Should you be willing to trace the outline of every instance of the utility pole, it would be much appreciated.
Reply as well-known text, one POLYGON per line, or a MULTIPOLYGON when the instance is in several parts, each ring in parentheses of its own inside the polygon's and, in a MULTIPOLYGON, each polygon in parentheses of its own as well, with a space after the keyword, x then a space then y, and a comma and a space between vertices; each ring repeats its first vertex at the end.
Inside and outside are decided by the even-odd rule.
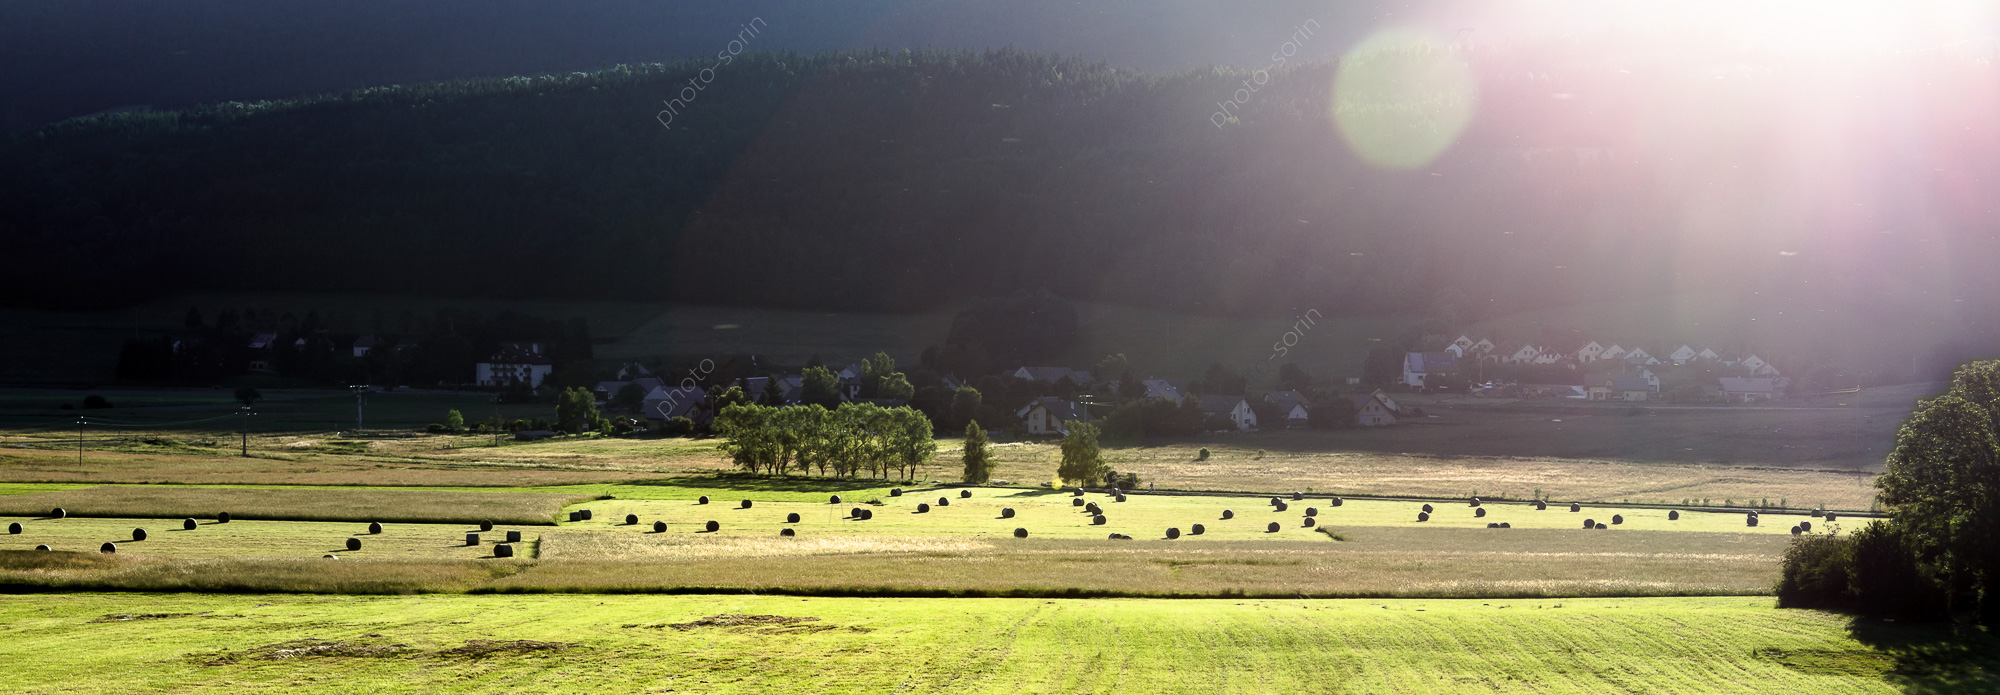
POLYGON ((362 432, 364 425, 364 416, 363 409, 364 397, 370 387, 367 385, 353 385, 349 387, 357 398, 357 418, 356 433, 362 432))
POLYGON ((239 414, 241 438, 241 446, 240 457, 247 457, 247 418, 255 413, 250 412, 248 405, 242 407, 239 414))
POLYGON ((79 418, 78 423, 78 460, 80 469, 83 464, 84 440, 84 419, 79 418))

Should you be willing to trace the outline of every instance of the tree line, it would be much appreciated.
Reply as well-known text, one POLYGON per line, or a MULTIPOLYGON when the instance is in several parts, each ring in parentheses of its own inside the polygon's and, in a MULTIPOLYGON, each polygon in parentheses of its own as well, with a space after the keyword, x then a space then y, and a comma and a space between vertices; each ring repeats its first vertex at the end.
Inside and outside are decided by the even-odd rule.
POLYGON ((887 407, 865 402, 843 403, 831 410, 817 405, 770 406, 741 402, 723 406, 714 421, 715 432, 726 439, 721 446, 735 464, 750 473, 773 475, 808 475, 915 479, 937 451, 930 420, 908 406, 887 407))

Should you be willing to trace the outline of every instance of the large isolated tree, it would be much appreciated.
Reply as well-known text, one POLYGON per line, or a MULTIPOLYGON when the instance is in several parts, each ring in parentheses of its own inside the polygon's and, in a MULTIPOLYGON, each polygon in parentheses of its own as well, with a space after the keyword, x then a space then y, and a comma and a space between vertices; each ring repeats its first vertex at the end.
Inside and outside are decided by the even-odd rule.
POLYGON ((1056 476, 1066 484, 1077 484, 1101 478, 1105 468, 1098 441, 1099 429, 1093 424, 1072 421, 1064 424, 1067 429, 1060 445, 1061 459, 1056 476))
POLYGON ((963 466, 962 481, 971 484, 985 484, 990 480, 993 464, 992 455, 987 435, 974 420, 968 423, 966 427, 962 458, 963 466))
POLYGON ((1955 376, 1953 388, 1944 395, 1922 402, 1898 433, 1896 445, 1887 460, 1885 475, 1877 480, 1883 502, 1893 508, 1897 522, 1904 526, 1920 553, 1937 559, 1954 589, 1977 594, 1982 622, 2000 626, 2000 432, 1996 432, 1994 408, 2000 408, 1994 384, 2000 383, 2000 362, 1979 362, 1962 367, 1955 376))
POLYGON ((562 431, 572 433, 580 433, 595 427, 600 417, 591 391, 578 387, 572 387, 562 392, 558 399, 557 408, 557 427, 562 431))

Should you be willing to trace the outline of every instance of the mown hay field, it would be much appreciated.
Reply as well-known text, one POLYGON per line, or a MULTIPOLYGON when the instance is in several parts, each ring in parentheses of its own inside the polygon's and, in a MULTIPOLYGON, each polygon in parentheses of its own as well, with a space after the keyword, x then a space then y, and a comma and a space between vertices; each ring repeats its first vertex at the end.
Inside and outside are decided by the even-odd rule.
POLYGON ((185 530, 183 518, 42 518, 0 517, 0 525, 21 524, 21 534, 0 534, 0 551, 31 551, 40 545, 49 545, 53 551, 98 552, 102 543, 114 543, 119 555, 152 558, 283 558, 316 559, 329 552, 345 559, 427 560, 442 559, 477 559, 491 555, 494 543, 504 540, 508 531, 520 532, 523 540, 516 553, 532 558, 540 533, 547 527, 500 524, 483 533, 477 525, 384 523, 380 534, 369 534, 368 523, 236 520, 226 523, 200 518, 194 530, 185 530), (466 533, 480 533, 480 545, 466 546, 466 533), (348 550, 345 542, 352 537, 362 543, 361 550, 348 550), (134 540, 134 529, 146 530, 145 540, 134 540))
POLYGON ((550 524, 562 506, 589 497, 556 493, 330 488, 282 488, 108 485, 0 496, 0 517, 41 517, 60 507, 75 517, 211 519, 224 512, 237 519, 316 521, 468 523, 550 524))
POLYGON ((343 597, 168 594, 76 594, 57 602, 30 596, 0 596, 0 660, 34 667, 0 670, 0 689, 17 693, 124 692, 581 692, 912 693, 1133 692, 1157 693, 1414 692, 1888 693, 1993 690, 2000 640, 1925 626, 1859 623, 1821 612, 1773 609, 1768 598, 1448 600, 1321 600, 964 599, 946 600, 776 597, 745 594, 682 596, 507 596, 343 597))

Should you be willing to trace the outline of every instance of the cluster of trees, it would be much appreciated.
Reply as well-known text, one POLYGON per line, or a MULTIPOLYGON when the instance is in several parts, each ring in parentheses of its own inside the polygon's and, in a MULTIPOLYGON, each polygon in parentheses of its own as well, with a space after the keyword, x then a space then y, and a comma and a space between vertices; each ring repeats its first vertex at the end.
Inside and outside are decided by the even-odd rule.
POLYGON ((1972 607, 1985 625, 2000 627, 2000 360, 1962 365, 1946 394, 1921 402, 1899 431, 1884 474, 1877 480, 1881 499, 1893 512, 1891 520, 1875 521, 1849 536, 1819 535, 1799 539, 1787 554, 1778 590, 1781 606, 1852 608, 1870 615, 1898 617, 1939 617, 1972 607))
POLYGON ((115 371, 120 380, 203 384, 248 373, 258 361, 279 376, 320 384, 434 385, 472 383, 475 363, 499 351, 506 343, 531 342, 543 344, 544 354, 565 372, 589 377, 592 348, 588 323, 582 318, 555 320, 504 312, 488 315, 473 311, 442 309, 426 316, 405 311, 398 320, 387 320, 377 311, 365 320, 342 315, 337 322, 324 320, 316 309, 299 314, 267 308, 220 309, 209 322, 198 306, 189 308, 180 331, 125 341, 115 371), (353 356, 354 343, 366 335, 376 340, 363 357, 353 356), (252 336, 272 333, 275 337, 264 349, 251 348, 252 336))
POLYGON ((737 465, 749 472, 773 475, 811 474, 851 477, 861 476, 914 479, 936 454, 931 421, 910 407, 886 407, 864 402, 844 403, 830 410, 816 405, 768 406, 738 401, 722 407, 714 422, 715 432, 726 439, 721 447, 737 465))

